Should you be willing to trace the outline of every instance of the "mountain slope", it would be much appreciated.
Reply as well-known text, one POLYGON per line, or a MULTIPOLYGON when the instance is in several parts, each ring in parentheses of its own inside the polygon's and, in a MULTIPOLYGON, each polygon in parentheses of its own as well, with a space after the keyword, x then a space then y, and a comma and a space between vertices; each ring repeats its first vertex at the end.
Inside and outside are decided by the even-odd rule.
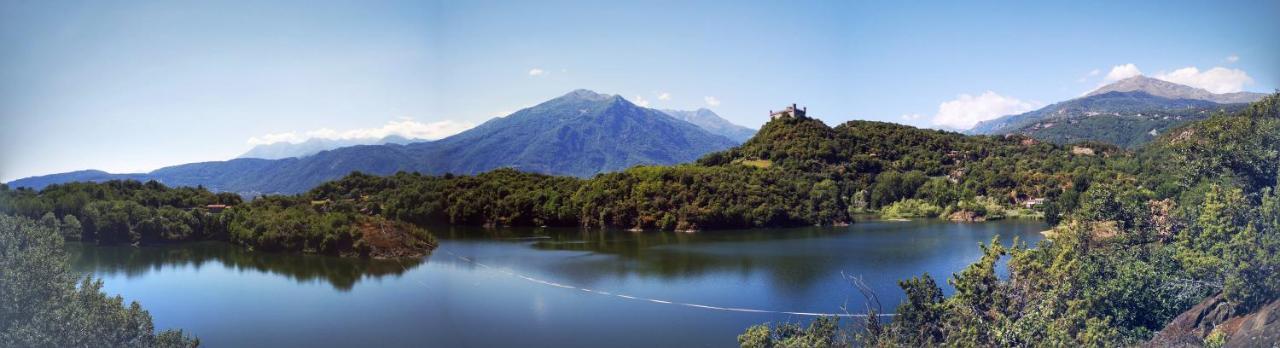
POLYGON ((15 180, 9 186, 40 188, 50 184, 81 180, 105 180, 115 178, 154 180, 172 186, 204 186, 212 190, 249 194, 302 192, 326 181, 335 180, 355 171, 378 175, 388 175, 399 171, 439 174, 447 173, 472 174, 505 167, 545 174, 588 176, 643 164, 666 165, 692 161, 707 153, 735 146, 732 140, 706 131, 692 124, 675 119, 656 110, 639 107, 618 96, 598 94, 587 90, 578 90, 502 118, 496 118, 470 130, 437 141, 406 144, 360 145, 319 152, 302 158, 287 158, 274 160, 243 158, 226 161, 195 163, 162 168, 150 173, 121 176, 97 172, 72 173, 15 180))
POLYGON ((615 171, 642 164, 672 164, 692 161, 706 153, 736 146, 732 140, 706 131, 692 124, 673 119, 658 111, 637 106, 617 95, 604 95, 585 90, 577 90, 566 95, 504 117, 491 120, 473 129, 432 144, 443 166, 456 173, 476 173, 503 167, 509 167, 532 172, 581 176, 588 176, 602 172, 615 171))
POLYGON ((1188 86, 1139 75, 1117 81, 1102 87, 1085 95, 1087 97, 1113 92, 1125 92, 1142 91, 1154 96, 1172 99, 1189 99, 1209 101, 1222 104, 1249 103, 1257 101, 1268 95, 1261 93, 1243 92, 1216 94, 1203 89, 1188 86))
POLYGON ((1244 92, 1227 94, 1214 94, 1204 90, 1155 79, 1138 76, 1122 80, 1102 87, 1082 97, 1056 103, 1034 111, 980 122, 966 133, 973 134, 1024 134, 1042 140, 1058 143, 1070 143, 1084 141, 1098 141, 1131 148, 1144 144, 1171 128, 1196 120, 1203 119, 1216 112, 1231 112, 1240 110, 1246 105, 1241 101, 1254 101, 1264 94, 1244 92))
POLYGON ((713 133, 727 137, 739 143, 745 142, 755 134, 755 130, 732 123, 722 118, 709 109, 703 108, 696 110, 677 110, 663 109, 662 112, 670 116, 683 121, 691 123, 713 133))

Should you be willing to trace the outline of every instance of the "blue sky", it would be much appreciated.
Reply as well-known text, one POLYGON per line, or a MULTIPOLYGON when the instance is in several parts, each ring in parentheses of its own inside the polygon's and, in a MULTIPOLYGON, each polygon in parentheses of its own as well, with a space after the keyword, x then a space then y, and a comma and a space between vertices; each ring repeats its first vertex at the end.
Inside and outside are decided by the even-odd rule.
POLYGON ((1280 86, 1279 2, 907 2, 897 2, 474 1, 408 2, 350 1, 245 2, 235 1, 4 1, 0 2, 0 180, 90 168, 119 172, 147 171, 167 165, 232 158, 259 143, 302 140, 308 137, 373 137, 398 132, 436 138, 579 88, 620 95, 650 107, 688 109, 707 107, 733 122, 756 128, 767 120, 767 112, 796 101, 829 124, 855 119, 881 120, 922 126, 953 127, 1078 96, 1114 77, 1140 72, 1221 91, 1271 91, 1280 86))

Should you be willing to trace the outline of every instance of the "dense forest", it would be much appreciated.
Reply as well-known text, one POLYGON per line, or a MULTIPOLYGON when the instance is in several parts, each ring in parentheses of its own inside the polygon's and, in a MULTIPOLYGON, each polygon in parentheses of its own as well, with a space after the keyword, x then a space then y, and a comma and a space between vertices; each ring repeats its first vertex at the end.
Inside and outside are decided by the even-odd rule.
MULTIPOLYGON (((1277 93, 1233 115, 1218 115, 1173 130, 1132 156, 1112 156, 1099 171, 1139 174, 1092 178, 1085 189, 1064 190, 1077 193, 1075 209, 1063 210, 1062 220, 1047 239, 1032 247, 1019 243, 1008 249, 996 241, 982 247, 985 257, 947 280, 956 292, 946 297, 933 276, 926 274, 899 282, 908 298, 893 311, 897 315, 888 323, 874 317, 843 329, 833 317, 816 320, 806 327, 796 324, 751 327, 738 338, 744 347, 861 345, 890 347, 947 346, 1131 346, 1147 341, 1153 345, 1223 346, 1280 340, 1266 318, 1253 313, 1263 307, 1274 308, 1280 295, 1280 195, 1276 191, 1280 173, 1280 97, 1277 93), (1008 259, 1008 278, 998 276, 995 265, 1003 258, 1008 259)), ((886 313, 883 308, 869 308, 869 312, 886 313)))
POLYGON ((240 196, 229 193, 213 193, 201 187, 170 188, 156 182, 111 181, 103 183, 72 183, 50 186, 38 191, 22 188, 12 189, 0 184, 0 213, 36 219, 43 225, 57 231, 67 239, 109 244, 139 244, 207 240, 225 241, 263 251, 285 251, 361 257, 403 257, 420 256, 435 245, 434 237, 421 228, 370 213, 368 208, 353 200, 323 201, 312 200, 305 196, 270 196, 244 202, 240 196))

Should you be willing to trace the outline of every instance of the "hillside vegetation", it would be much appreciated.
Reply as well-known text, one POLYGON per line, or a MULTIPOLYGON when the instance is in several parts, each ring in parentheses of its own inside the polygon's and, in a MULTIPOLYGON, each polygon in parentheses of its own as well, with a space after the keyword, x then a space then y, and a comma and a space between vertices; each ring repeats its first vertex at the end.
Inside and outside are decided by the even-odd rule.
MULTIPOLYGON (((817 320, 805 331, 795 324, 751 327, 738 338, 743 347, 784 346, 798 342, 820 342, 822 346, 862 345, 887 347, 950 346, 1133 346, 1156 336, 1151 345, 1244 346, 1273 340, 1280 327, 1253 311, 1277 306, 1280 292, 1280 198, 1276 191, 1280 173, 1280 94, 1268 97, 1233 115, 1220 114, 1170 131, 1134 156, 1114 156, 1103 162, 1101 172, 1138 174, 1095 177, 1076 197, 1079 206, 1062 216, 1063 222, 1054 228, 1049 238, 1032 247, 1018 242, 1006 249, 996 240, 982 247, 985 255, 977 262, 946 280, 956 291, 947 297, 930 274, 899 282, 908 299, 892 310, 897 316, 888 324, 873 318, 842 328, 832 319, 817 320), (1002 258, 1008 258, 1008 278, 997 277, 996 264, 1002 258), (1164 327, 1186 310, 1175 327, 1164 327)), ((884 308, 872 308, 872 312, 885 313, 884 308)))
POLYGON ((986 216, 985 201, 1010 209, 1019 203, 1038 198, 1050 199, 1049 211, 1057 212, 1073 210, 1079 190, 1096 179, 1133 176, 1132 169, 1103 166, 1104 160, 1127 161, 1130 156, 1106 145, 1092 145, 1094 155, 1073 154, 1071 148, 1042 143, 1020 136, 969 136, 878 122, 854 121, 832 128, 813 118, 777 119, 764 126, 755 137, 737 148, 705 156, 696 164, 664 167, 642 166, 585 179, 546 176, 504 169, 473 176, 433 176, 405 173, 384 177, 356 174, 317 187, 308 194, 318 199, 366 199, 393 218, 425 225, 435 223, 501 226, 540 226, 547 225, 682 230, 840 224, 851 223, 855 214, 874 212, 902 200, 920 200, 940 208, 939 214, 1000 218, 1004 215, 986 216))

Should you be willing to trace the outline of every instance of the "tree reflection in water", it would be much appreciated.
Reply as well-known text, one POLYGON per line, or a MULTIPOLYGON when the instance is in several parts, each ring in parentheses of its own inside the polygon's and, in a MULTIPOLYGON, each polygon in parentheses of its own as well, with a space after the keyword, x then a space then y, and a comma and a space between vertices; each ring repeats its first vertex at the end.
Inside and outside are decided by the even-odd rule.
POLYGON ((149 271, 172 267, 203 267, 206 263, 213 262, 241 271, 248 270, 283 275, 300 283, 322 281, 329 283, 337 290, 347 292, 362 279, 371 278, 375 279, 391 275, 398 276, 425 263, 430 255, 420 258, 396 260, 381 260, 339 257, 319 255, 256 252, 223 242, 195 242, 189 243, 135 247, 127 246, 100 246, 83 243, 67 243, 73 269, 80 272, 92 272, 107 275, 123 274, 130 278, 143 275, 149 271))
POLYGON ((502 228, 442 227, 433 229, 445 242, 445 248, 465 248, 469 256, 488 258, 492 262, 530 270, 539 270, 570 283, 587 286, 606 279, 624 278, 637 275, 672 282, 726 275, 743 279, 762 275, 774 291, 787 296, 801 296, 812 291, 815 284, 829 283, 843 273, 867 276, 887 292, 897 292, 896 284, 903 274, 916 274, 925 271, 951 270, 956 265, 965 265, 979 255, 978 242, 990 242, 992 235, 1001 234, 1003 243, 1011 243, 1016 235, 1031 244, 1042 238, 1037 232, 1044 228, 1040 221, 1002 221, 979 224, 955 223, 937 220, 920 220, 909 222, 866 222, 847 227, 813 227, 711 231, 692 233, 654 231, 588 230, 569 228, 502 228), (526 245, 533 250, 577 253, 558 257, 535 257, 513 249, 494 254, 479 246, 495 241, 526 245))

